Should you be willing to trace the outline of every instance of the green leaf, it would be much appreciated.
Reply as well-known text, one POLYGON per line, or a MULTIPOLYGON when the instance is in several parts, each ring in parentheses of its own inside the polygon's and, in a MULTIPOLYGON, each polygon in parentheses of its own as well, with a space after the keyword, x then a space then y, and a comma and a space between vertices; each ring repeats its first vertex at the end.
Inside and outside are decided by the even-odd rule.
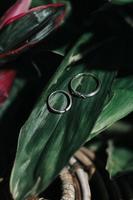
POLYGON ((2 64, 7 61, 9 56, 11 56, 11 58, 14 54, 15 56, 22 51, 22 50, 27 49, 39 42, 45 38, 52 32, 61 24, 61 20, 62 19, 58 20, 58 24, 56 24, 56 20, 64 13, 65 7, 65 6, 61 5, 63 6, 57 6, 56 8, 51 6, 47 8, 42 8, 38 10, 33 10, 33 11, 26 14, 22 17, 16 20, 10 24, 4 27, 0 32, 0 64, 2 64))
POLYGON ((121 175, 120 174, 129 172, 133 171, 133 148, 131 148, 128 146, 122 146, 114 145, 112 141, 110 141, 109 144, 109 146, 107 150, 108 156, 106 167, 106 168, 109 172, 110 176, 113 177, 117 175, 121 175))
POLYGON ((66 2, 67 4, 68 0, 33 0, 31 4, 31 7, 36 7, 42 5, 50 4, 53 3, 57 3, 62 2, 60 3, 64 2, 62 3, 66 2))
POLYGON ((43 0, 33 0, 31 4, 31 7, 35 7, 47 4, 52 3, 53 3, 53 0, 45 0, 47 1, 43 0))
POLYGON ((51 3, 51 0, 45 0, 47 1, 43 0, 33 0, 31 3, 31 7, 35 7, 46 4, 51 3))
POLYGON ((132 3, 133 3, 133 0, 110 0, 111 3, 121 5, 132 3))
POLYGON ((133 76, 126 76, 128 77, 118 78, 114 83, 112 89, 112 97, 104 108, 99 117, 93 129, 89 138, 90 139, 94 137, 102 131, 106 129, 110 126, 115 122, 119 120, 127 115, 131 112, 133 111, 133 76))
MULTIPOLYGON (((102 108, 107 95, 108 90, 110 90, 115 74, 115 72, 111 70, 90 70, 88 60, 80 60, 80 62, 76 62, 76 58, 82 57, 82 51, 89 43, 93 37, 93 33, 88 33, 83 35, 77 43, 64 59, 63 61, 47 86, 44 90, 41 97, 32 112, 29 118, 22 128, 20 133, 16 157, 10 180, 10 189, 14 199, 17 200, 22 200, 29 196, 37 195, 45 189, 58 174, 62 168, 66 165, 69 159, 72 155, 80 146, 84 144, 88 137, 102 108), (62 90, 69 91, 68 86, 72 77, 82 72, 91 72, 95 74, 101 82, 101 88, 99 93, 91 98, 81 99, 73 96, 72 99, 73 103, 71 109, 67 112, 63 114, 56 114, 49 111, 47 105, 47 101, 48 95, 57 90, 62 90), (28 181, 26 180, 28 175, 28 181)), ((94 82, 90 80, 89 82, 85 81, 81 85, 80 81, 76 83, 75 87, 78 88, 79 86, 87 92, 89 90, 94 86, 94 82)), ((64 102, 62 101, 60 97, 55 97, 53 102, 62 108, 64 102)))

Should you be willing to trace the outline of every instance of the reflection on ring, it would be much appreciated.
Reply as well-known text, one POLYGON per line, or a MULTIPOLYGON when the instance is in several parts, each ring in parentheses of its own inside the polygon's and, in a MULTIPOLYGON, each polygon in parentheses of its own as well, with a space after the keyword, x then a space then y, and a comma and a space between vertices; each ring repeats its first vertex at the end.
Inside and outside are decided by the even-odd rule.
POLYGON ((66 112, 71 108, 72 104, 72 99, 71 95, 67 92, 63 90, 57 90, 53 92, 48 96, 47 103, 49 110, 55 113, 61 114, 66 112), (58 94, 62 94, 66 96, 67 100, 67 104, 65 108, 61 110, 56 109, 53 107, 52 106, 50 103, 50 101, 52 98, 53 97, 58 94))
POLYGON ((95 75, 91 73, 80 73, 76 75, 70 80, 70 89, 73 95, 86 99, 85 98, 91 97, 97 94, 99 91, 101 87, 101 83, 95 75), (94 80, 96 83, 96 89, 93 91, 87 94, 82 94, 81 92, 77 91, 73 88, 73 83, 74 81, 79 79, 80 77, 84 77, 85 76, 89 76, 94 79, 94 80))

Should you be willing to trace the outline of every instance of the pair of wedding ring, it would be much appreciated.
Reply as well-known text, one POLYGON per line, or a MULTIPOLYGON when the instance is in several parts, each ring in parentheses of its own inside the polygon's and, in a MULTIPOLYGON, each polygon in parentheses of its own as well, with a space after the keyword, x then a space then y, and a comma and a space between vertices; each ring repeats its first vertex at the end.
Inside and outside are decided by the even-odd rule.
POLYGON ((71 94, 78 97, 85 99, 86 98, 91 97, 97 94, 99 91, 101 87, 101 83, 95 75, 91 73, 82 73, 75 75, 70 81, 70 87, 71 95, 70 93, 67 92, 63 90, 57 90, 53 92, 48 96, 47 103, 49 110, 55 113, 61 114, 66 112, 66 111, 70 110, 70 109, 72 105, 72 98, 71 94), (82 77, 86 77, 84 76, 89 76, 96 82, 96 86, 95 90, 94 90, 87 94, 80 93, 80 92, 74 89, 73 84, 75 81, 82 77), (56 109, 53 107, 52 106, 50 102, 52 98, 56 95, 58 94, 62 94, 66 97, 67 101, 66 107, 61 110, 56 109))

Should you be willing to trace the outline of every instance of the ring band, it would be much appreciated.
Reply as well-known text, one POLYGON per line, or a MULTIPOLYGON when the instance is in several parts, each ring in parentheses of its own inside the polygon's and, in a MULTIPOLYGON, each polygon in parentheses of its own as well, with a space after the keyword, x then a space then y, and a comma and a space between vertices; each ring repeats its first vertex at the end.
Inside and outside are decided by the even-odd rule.
POLYGON ((67 92, 66 92, 63 90, 57 90, 53 92, 48 96, 47 102, 48 106, 48 107, 52 112, 60 114, 67 112, 71 107, 72 105, 72 99, 71 95, 67 92), (54 108, 50 105, 50 102, 51 98, 57 94, 59 93, 64 94, 66 96, 67 100, 67 105, 63 110, 59 110, 54 108))
POLYGON ((72 94, 85 99, 86 98, 91 97, 97 94, 99 91, 101 87, 101 83, 95 75, 91 73, 80 73, 78 74, 71 79, 70 82, 70 87, 72 94), (96 84, 96 89, 93 91, 87 94, 83 94, 77 91, 73 88, 73 81, 83 76, 89 76, 93 78, 95 80, 96 84))

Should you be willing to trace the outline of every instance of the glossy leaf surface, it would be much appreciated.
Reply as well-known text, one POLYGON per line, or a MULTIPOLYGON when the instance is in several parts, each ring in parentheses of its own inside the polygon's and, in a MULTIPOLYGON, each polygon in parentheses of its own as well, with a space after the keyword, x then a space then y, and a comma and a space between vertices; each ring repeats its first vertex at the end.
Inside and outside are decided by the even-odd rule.
MULTIPOLYGON (((22 128, 20 134, 16 158, 11 177, 10 186, 14 199, 21 200, 29 196, 37 195, 45 189, 58 174, 61 169, 65 166, 71 156, 79 147, 85 143, 91 130, 94 125, 96 120, 102 109, 108 90, 110 90, 113 80, 115 76, 115 72, 111 70, 107 71, 103 69, 99 70, 90 69, 88 62, 88 60, 77 62, 75 58, 80 57, 81 49, 86 47, 92 39, 93 35, 91 32, 83 35, 78 42, 65 58, 48 85, 43 92, 40 99, 36 105, 28 120, 22 128), (72 96, 72 101, 73 101, 71 109, 67 112, 63 114, 56 114, 49 111, 47 104, 47 99, 49 94, 54 91, 61 89, 69 92, 69 83, 72 77, 82 72, 90 72, 96 75, 96 76, 101 82, 101 88, 98 94, 90 98, 84 99, 72 96), (27 174, 28 176, 28 182, 27 179, 27 174)), ((79 80, 75 85, 75 88, 85 92, 92 90, 95 86, 94 81, 90 80, 83 81, 79 80)), ((53 97, 53 106, 58 106, 58 109, 63 109, 65 101, 59 96, 57 97, 53 97)))
POLYGON ((132 81, 133 75, 125 77, 116 79, 116 80, 113 85, 112 90, 112 95, 107 105, 106 104, 98 119, 94 127, 90 136, 94 137, 95 136, 100 132, 107 128, 117 121, 124 117, 128 114, 133 111, 133 83, 132 81))

